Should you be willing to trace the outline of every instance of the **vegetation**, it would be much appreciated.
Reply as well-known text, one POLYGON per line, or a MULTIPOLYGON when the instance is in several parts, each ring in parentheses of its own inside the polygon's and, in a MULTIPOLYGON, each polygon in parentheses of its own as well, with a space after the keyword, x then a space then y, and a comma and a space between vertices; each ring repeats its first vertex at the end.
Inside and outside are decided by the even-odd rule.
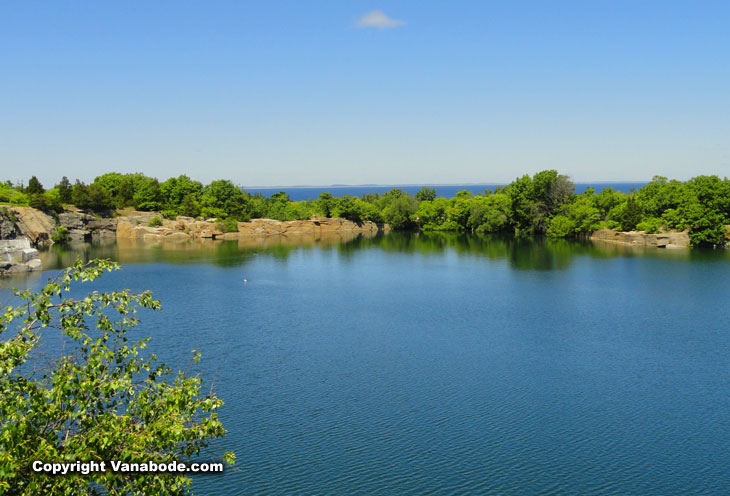
POLYGON ((453 198, 438 197, 434 188, 424 188, 413 196, 397 188, 386 193, 336 197, 329 193, 322 193, 316 200, 292 201, 284 191, 268 196, 248 193, 228 180, 217 180, 205 185, 184 175, 161 182, 141 174, 107 173, 96 178, 89 186, 77 180, 74 185, 65 177, 53 189, 45 190, 36 177, 29 179, 28 186, 0 183, 0 201, 18 205, 34 205, 46 211, 59 210, 64 203, 73 203, 78 207, 104 213, 116 208, 131 208, 148 211, 158 211, 166 218, 173 219, 179 215, 200 218, 216 218, 223 230, 232 229, 236 222, 259 218, 286 220, 306 219, 314 215, 345 218, 356 222, 369 221, 389 223, 396 230, 448 231, 486 233, 507 233, 515 235, 545 235, 557 238, 575 236, 601 228, 655 232, 666 230, 689 230, 692 245, 722 245, 726 243, 726 225, 730 223, 730 180, 716 176, 701 176, 682 182, 658 176, 638 191, 625 193, 606 188, 599 193, 591 189, 575 195, 573 182, 553 169, 530 176, 525 175, 505 186, 476 195, 465 191, 460 192, 453 198))
POLYGON ((228 218, 224 220, 217 223, 217 228, 224 232, 237 232, 238 230, 237 222, 233 218, 228 218))
POLYGON ((51 234, 51 238, 54 243, 65 243, 69 241, 68 227, 61 226, 57 226, 55 232, 51 234))
MULTIPOLYGON (((0 321, 0 493, 21 494, 59 494, 72 495, 105 494, 176 495, 189 494, 192 479, 179 472, 114 472, 109 469, 84 475, 77 472, 61 476, 35 472, 31 468, 35 460, 62 463, 119 460, 130 463, 165 463, 184 461, 197 454, 213 439, 226 433, 214 411, 223 404, 213 393, 201 395, 201 379, 157 364, 155 355, 145 351, 149 338, 134 340, 127 330, 137 324, 136 311, 141 308, 160 310, 160 303, 153 299, 149 291, 137 294, 124 290, 105 293, 94 292, 77 299, 71 288, 81 282, 92 281, 105 272, 119 268, 110 261, 97 260, 86 263, 78 262, 38 291, 14 291, 21 304, 5 309, 0 321), (64 346, 44 347, 43 343, 50 341, 64 346)), ((222 458, 233 464, 233 454, 227 452, 222 458)), ((200 354, 193 351, 193 362, 197 363, 200 354)))
POLYGON ((8 181, 4 183, 0 183, 0 202, 9 204, 22 206, 28 204, 28 196, 23 191, 22 185, 13 185, 11 181, 8 181))
POLYGON ((159 227, 163 225, 162 219, 160 217, 156 216, 154 217, 153 217, 149 220, 148 225, 150 227, 159 227))
POLYGON ((5 207, 0 207, 0 220, 2 219, 6 219, 11 222, 15 223, 18 221, 18 217, 16 213, 11 208, 5 207))

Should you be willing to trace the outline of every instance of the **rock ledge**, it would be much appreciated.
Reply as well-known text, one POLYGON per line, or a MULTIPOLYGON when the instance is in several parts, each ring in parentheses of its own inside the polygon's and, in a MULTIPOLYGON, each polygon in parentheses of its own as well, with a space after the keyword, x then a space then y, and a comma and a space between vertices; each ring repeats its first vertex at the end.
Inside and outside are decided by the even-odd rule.
POLYGON ((654 234, 648 234, 642 231, 632 231, 626 232, 605 229, 592 232, 589 238, 593 241, 598 241, 624 244, 638 247, 677 248, 685 248, 689 247, 690 238, 687 231, 678 232, 674 231, 654 234))

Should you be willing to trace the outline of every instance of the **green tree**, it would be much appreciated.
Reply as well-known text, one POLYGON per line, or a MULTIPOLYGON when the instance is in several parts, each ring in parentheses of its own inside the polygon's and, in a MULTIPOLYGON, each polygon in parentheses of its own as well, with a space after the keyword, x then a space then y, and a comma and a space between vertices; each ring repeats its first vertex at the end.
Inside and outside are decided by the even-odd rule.
POLYGON ((159 182, 156 178, 148 177, 141 173, 127 174, 123 174, 115 172, 110 172, 97 177, 93 183, 104 188, 110 195, 114 206, 118 208, 128 207, 130 206, 140 210, 150 211, 151 210, 159 210, 161 206, 161 195, 159 182))
POLYGON ((204 188, 201 199, 202 215, 206 217, 212 217, 221 218, 231 217, 240 221, 246 221, 250 219, 250 208, 248 196, 239 188, 234 185, 231 181, 225 180, 217 180, 212 182, 204 188))
POLYGON ((54 188, 46 191, 45 196, 47 197, 47 201, 48 209, 51 211, 59 212, 63 211, 63 203, 60 197, 60 194, 57 188, 54 188))
POLYGON ((291 202, 289 196, 283 191, 272 194, 267 201, 267 217, 279 220, 292 220, 295 218, 294 213, 290 207, 291 202))
POLYGON ((51 205, 50 199, 46 193, 37 193, 29 195, 29 206, 38 210, 47 211, 52 210, 51 205))
POLYGON ((620 221, 622 231, 631 231, 635 229, 637 225, 642 219, 642 210, 635 196, 633 195, 629 197, 623 210, 620 221))
POLYGON ((201 210, 199 202, 193 195, 189 194, 184 196, 184 197, 178 211, 179 215, 191 217, 199 217, 201 210))
POLYGON ((694 219, 692 227, 689 234, 692 246, 724 246, 727 242, 727 232, 724 224, 725 220, 720 214, 714 211, 704 211, 703 214, 694 219))
POLYGON ((72 196, 72 188, 71 184, 69 180, 65 175, 59 183, 56 187, 58 191, 60 200, 63 203, 71 203, 72 199, 71 194, 72 196))
POLYGON ((601 215, 599 209, 593 206, 592 195, 579 195, 575 201, 571 204, 567 205, 564 209, 566 211, 576 233, 577 232, 586 233, 594 231, 600 228, 601 215))
POLYGON ((599 211, 601 218, 605 219, 611 210, 626 200, 626 196, 623 192, 615 191, 609 187, 605 188, 599 193, 591 197, 592 203, 599 211))
POLYGON ((532 233, 535 214, 535 206, 532 199, 533 187, 532 180, 529 175, 524 175, 506 186, 503 191, 510 199, 511 204, 510 209, 512 213, 512 225, 516 234, 521 234, 532 233))
POLYGON ((89 195, 88 188, 84 183, 77 179, 75 183, 72 188, 71 196, 73 204, 79 208, 83 209, 90 208, 91 203, 89 195))
POLYGON ((28 183, 28 185, 25 189, 25 192, 30 195, 37 194, 41 194, 45 192, 45 190, 40 182, 36 176, 32 176, 28 183))
POLYGON ((511 200, 512 220, 515 232, 519 234, 529 234, 534 233, 543 234, 547 231, 551 217, 559 212, 563 206, 569 202, 574 190, 574 186, 567 176, 558 174, 557 170, 546 170, 535 174, 532 178, 527 175, 517 179, 505 187, 503 192, 509 196, 511 200))
POLYGON ((112 198, 106 189, 100 185, 96 184, 89 185, 87 190, 89 197, 90 204, 89 208, 98 212, 112 209, 114 206, 112 198))
POLYGON ((176 178, 170 178, 159 185, 160 193, 164 209, 173 211, 177 214, 189 216, 197 216, 200 212, 192 214, 188 212, 196 210, 191 204, 199 202, 203 187, 201 183, 193 180, 185 175, 181 175, 176 178), (188 213, 183 213, 184 209, 188 213))
POLYGON ((468 223, 469 227, 474 231, 478 233, 496 232, 507 231, 510 226, 511 211, 510 207, 511 203, 507 195, 500 193, 496 193, 488 196, 477 196, 474 201, 468 223))
POLYGON ((120 208, 131 206, 134 193, 133 175, 129 174, 123 174, 115 172, 109 172, 95 178, 93 183, 103 187, 109 192, 115 207, 120 208))
POLYGON ((363 202, 357 198, 347 195, 343 195, 338 201, 336 206, 331 213, 333 216, 342 218, 356 222, 359 222, 363 220, 364 213, 363 206, 363 202))
POLYGON ((676 180, 668 181, 666 177, 658 176, 654 176, 651 182, 641 188, 636 195, 639 203, 641 207, 642 213, 652 217, 660 217, 662 213, 669 209, 675 209, 681 204, 686 194, 686 186, 682 183, 676 180))
POLYGON ((149 211, 159 210, 161 206, 161 196, 159 183, 157 179, 139 175, 141 176, 136 178, 134 193, 132 199, 133 204, 138 210, 149 211))
POLYGON ((93 183, 87 186, 78 179, 72 188, 72 203, 79 208, 93 210, 98 212, 101 211, 110 210, 113 206, 112 197, 104 187, 97 183, 93 183))
POLYGON ((331 193, 327 192, 322 192, 319 196, 317 200, 317 207, 320 213, 325 217, 330 217, 336 205, 337 201, 331 193))
POLYGON ((532 179, 532 183, 533 189, 530 196, 533 203, 534 216, 532 222, 532 226, 533 232, 540 233, 544 233, 547 231, 550 219, 554 215, 567 203, 575 188, 573 184, 566 175, 561 175, 555 170, 546 170, 535 174, 532 179))
POLYGON ((385 210, 383 215, 385 222, 389 223, 394 230, 405 230, 414 228, 416 224, 414 217, 417 207, 417 203, 414 198, 406 194, 402 194, 393 199, 385 210))
POLYGON ((446 210, 447 218, 450 225, 450 230, 456 230, 461 231, 467 228, 468 221, 472 212, 472 206, 474 202, 471 193, 467 191, 458 191, 456 197, 449 200, 449 206, 446 210))
MULTIPOLYGON (((136 313, 141 308, 160 310, 160 303, 153 299, 149 291, 137 294, 125 290, 102 293, 94 291, 79 299, 72 296, 71 287, 81 282, 94 280, 105 271, 119 268, 114 262, 98 260, 86 263, 78 262, 38 291, 14 291, 21 304, 6 309, 0 320, 0 461, 0 493, 25 494, 99 495, 103 494, 178 495, 190 494, 192 480, 183 473, 137 472, 133 473, 105 471, 57 476, 34 472, 31 468, 35 459, 57 462, 120 460, 131 463, 153 462, 157 464, 184 461, 198 454, 213 438, 223 436, 225 431, 215 412, 223 402, 212 393, 201 394, 201 378, 180 372, 175 375, 169 367, 157 364, 155 355, 144 352, 149 338, 133 339, 127 329, 138 324, 136 313), (43 357, 38 350, 48 334, 59 332, 65 344, 58 358, 43 357)), ((222 457, 232 464, 234 455, 226 452, 222 457)), ((194 352, 193 360, 197 362, 200 355, 194 352)))
POLYGON ((436 197, 436 192, 435 188, 429 188, 425 186, 417 192, 415 197, 417 201, 421 202, 422 201, 433 201, 436 197))
POLYGON ((447 210, 450 203, 448 199, 441 197, 431 201, 425 200, 419 203, 416 211, 413 215, 414 220, 418 226, 426 230, 440 230, 444 228, 447 221, 447 210))

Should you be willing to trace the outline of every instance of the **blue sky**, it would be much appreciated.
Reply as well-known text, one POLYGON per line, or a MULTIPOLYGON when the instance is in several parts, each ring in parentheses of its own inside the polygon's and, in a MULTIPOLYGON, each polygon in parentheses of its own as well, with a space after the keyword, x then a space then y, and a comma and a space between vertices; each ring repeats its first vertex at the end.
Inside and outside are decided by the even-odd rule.
POLYGON ((700 174, 730 175, 730 2, 571 1, 447 2, 399 1, 271 1, 37 2, 26 0, 0 2, 0 161, 3 179, 26 179, 33 173, 50 186, 63 175, 88 181, 104 171, 142 172, 162 178, 183 173, 203 181, 227 177, 242 185, 363 184, 504 182, 523 174, 554 167, 579 181, 646 180, 657 174, 684 179, 700 174))

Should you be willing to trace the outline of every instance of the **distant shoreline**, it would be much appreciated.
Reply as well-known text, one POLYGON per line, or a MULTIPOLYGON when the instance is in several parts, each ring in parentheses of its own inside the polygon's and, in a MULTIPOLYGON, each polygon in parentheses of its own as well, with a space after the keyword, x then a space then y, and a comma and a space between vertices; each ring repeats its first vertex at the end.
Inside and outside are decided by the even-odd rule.
MULTIPOLYGON (((340 184, 318 185, 240 185, 244 189, 264 190, 284 188, 285 189, 312 189, 335 188, 367 188, 371 187, 384 188, 415 187, 453 187, 466 186, 470 187, 477 186, 505 186, 510 183, 504 182, 468 182, 460 183, 394 183, 372 184, 340 184)), ((586 181, 582 182, 575 182, 575 186, 612 185, 630 184, 643 185, 648 184, 648 181, 586 181)))

